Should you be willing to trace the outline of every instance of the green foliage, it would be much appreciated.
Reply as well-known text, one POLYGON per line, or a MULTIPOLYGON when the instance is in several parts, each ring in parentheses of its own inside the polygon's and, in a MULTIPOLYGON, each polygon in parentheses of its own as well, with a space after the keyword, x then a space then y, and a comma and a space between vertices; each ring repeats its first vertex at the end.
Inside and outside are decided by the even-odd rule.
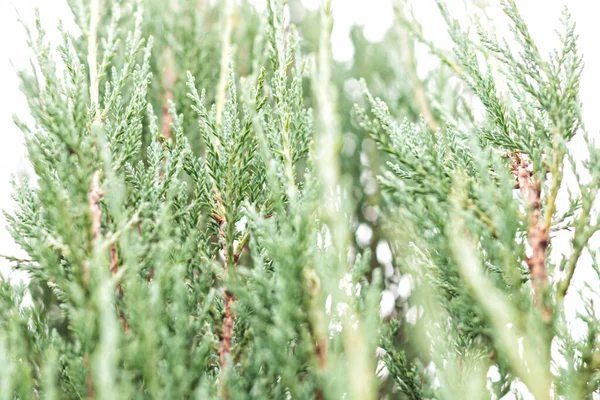
MULTIPOLYGON (((331 61, 331 1, 325 1, 318 16, 306 10, 297 27, 284 18, 286 6, 298 11, 300 4, 270 0, 263 16, 247 3, 181 0, 167 13, 161 1, 69 1, 81 36, 60 29, 62 41, 55 49, 47 41, 39 17, 27 37, 34 54, 32 71, 19 73, 33 122, 15 121, 23 131, 35 179, 14 183, 15 211, 6 215, 11 234, 28 258, 5 257, 29 277, 26 285, 0 279, 0 398, 139 399, 151 398, 438 399, 521 397, 525 388, 537 398, 587 399, 599 394, 600 328, 593 300, 586 297, 578 321, 584 334, 577 334, 565 314, 565 296, 585 296, 568 288, 584 256, 592 259, 591 268, 600 277, 596 250, 591 241, 600 226, 595 200, 600 189, 600 151, 582 124, 578 85, 583 65, 571 16, 565 10, 559 49, 543 58, 513 0, 501 2, 514 34, 514 44, 496 37, 475 21, 478 39, 472 38, 441 0, 437 2, 455 47, 453 56, 435 47, 402 1, 394 2, 396 23, 379 43, 369 43, 358 27, 351 32, 356 54, 349 65, 331 61), (419 79, 415 48, 420 43, 441 60, 425 80, 419 79), (589 157, 581 161, 569 145, 583 137, 589 157), (552 254, 566 231, 571 237, 566 255, 552 254), (382 313, 382 291, 394 299, 389 312, 382 313), (569 195, 568 207, 557 207, 559 190, 569 195), (375 255, 388 245, 392 252, 391 262, 375 255), (467 105, 479 100, 485 112, 479 116, 467 105), (361 228, 371 231, 370 241, 360 238, 361 228), (395 293, 407 282, 412 293, 395 293)), ((590 282, 584 291, 599 294, 590 282)))

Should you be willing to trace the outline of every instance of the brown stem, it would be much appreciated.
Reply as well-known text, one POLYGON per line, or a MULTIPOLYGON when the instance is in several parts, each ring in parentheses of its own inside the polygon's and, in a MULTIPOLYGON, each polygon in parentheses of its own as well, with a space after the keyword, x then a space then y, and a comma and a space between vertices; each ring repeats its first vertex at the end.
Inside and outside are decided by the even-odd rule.
MULTIPOLYGON (((112 244, 110 248, 110 266, 112 274, 114 275, 118 273, 118 255, 116 245, 112 244)), ((119 317, 122 322, 123 328, 125 333, 129 332, 129 326, 127 321, 123 313, 122 313, 118 304, 116 304, 116 310, 119 317)), ((123 292, 122 288, 119 283, 117 286, 117 293, 119 298, 123 298, 123 292)))
POLYGON ((33 261, 32 259, 26 258, 18 258, 18 257, 1 254, 0 253, 0 258, 2 258, 10 262, 16 262, 17 264, 22 263, 32 263, 33 261))
POLYGON ((315 347, 315 351, 318 359, 319 367, 321 370, 325 370, 327 366, 327 341, 326 337, 318 337, 316 341, 315 347))
MULTIPOLYGON (((320 374, 324 376, 327 368, 328 360, 328 339, 325 319, 323 313, 324 311, 321 305, 321 293, 320 281, 315 271, 311 267, 304 270, 306 283, 310 294, 310 299, 308 304, 309 318, 310 323, 309 325, 314 342, 314 349, 317 362, 317 368, 320 374)), ((316 400, 326 399, 320 387, 314 389, 314 396, 316 400)))
MULTIPOLYGON (((220 361, 221 368, 226 367, 226 358, 228 354, 231 354, 231 348, 235 321, 235 317, 232 306, 235 299, 232 293, 230 293, 225 287, 224 294, 224 299, 225 315, 223 321, 222 330, 221 345, 218 352, 220 361)), ((224 258, 225 274, 229 274, 229 265, 227 257, 227 248, 225 228, 226 220, 217 214, 213 214, 213 218, 219 223, 219 239, 223 252, 224 258)), ((239 259, 239 253, 237 253, 237 257, 235 253, 232 260, 232 267, 236 266, 239 259)), ((221 204, 222 200, 217 196, 217 201, 221 204)))
MULTIPOLYGON (((235 314, 232 307, 235 299, 231 292, 224 288, 224 313, 221 338, 221 344, 218 351, 221 370, 221 377, 219 381, 219 388, 222 398, 229 399, 229 394, 225 386, 225 381, 223 373, 227 364, 227 357, 231 354, 231 350, 235 323, 235 314)), ((239 259, 240 253, 230 250, 227 240, 227 236, 225 230, 227 222, 224 217, 213 213, 213 217, 219 225, 219 240, 223 252, 224 260, 224 268, 225 278, 229 273, 229 267, 235 268, 239 259), (231 253, 233 255, 227 256, 231 253)), ((217 195, 216 198, 219 211, 224 215, 221 197, 217 195)))
POLYGON ((543 305, 543 294, 547 286, 546 255, 549 242, 549 229, 544 224, 540 224, 541 210, 541 184, 539 180, 535 179, 530 169, 530 163, 522 156, 518 154, 511 155, 513 173, 517 178, 517 183, 523 197, 525 204, 528 209, 528 242, 532 250, 531 256, 526 256, 526 261, 529 268, 537 306, 542 307, 542 315, 545 321, 549 322, 551 315, 551 310, 543 305))
POLYGON ((311 328, 315 342, 315 352, 318 363, 318 367, 322 371, 327 368, 327 354, 328 350, 327 345, 327 338, 324 320, 320 306, 319 298, 321 293, 320 282, 315 271, 311 269, 305 271, 305 277, 311 298, 310 302, 311 328))
MULTIPOLYGON (((93 175, 90 189, 88 195, 89 206, 92 217, 92 234, 94 247, 101 234, 101 223, 102 211, 100 207, 100 201, 104 194, 100 186, 100 171, 98 170, 93 175)), ((110 270, 114 276, 118 271, 118 257, 116 245, 112 244, 110 248, 110 270)), ((123 324, 124 331, 128 333, 129 329, 128 324, 117 303, 116 308, 117 313, 123 324)), ((85 263, 84 276, 85 282, 89 282, 90 276, 89 266, 85 263)), ((120 283, 117 287, 117 291, 119 298, 123 298, 123 292, 120 283)))
MULTIPOLYGON (((223 322, 223 330, 221 347, 219 351, 220 363, 223 368, 226 364, 225 354, 230 354, 234 325, 234 313, 231 307, 235 300, 233 294, 225 290, 224 296, 225 304, 225 316, 223 322)), ((233 254, 232 261, 233 259, 232 267, 236 267, 243 251, 247 244, 249 239, 249 232, 246 232, 241 238, 233 254)), ((224 228, 225 224, 225 220, 215 214, 213 217, 220 225, 219 234, 220 238, 223 242, 223 251, 225 259, 225 273, 228 273, 227 252, 225 248, 225 233, 224 228)), ((269 214, 264 218, 269 218, 273 215, 269 214)))
POLYGON ((222 331, 222 335, 221 346, 219 352, 220 364, 222 368, 226 366, 226 355, 231 354, 231 347, 233 335, 234 328, 235 316, 232 307, 235 299, 233 295, 225 289, 224 299, 225 301, 225 315, 223 320, 222 331))

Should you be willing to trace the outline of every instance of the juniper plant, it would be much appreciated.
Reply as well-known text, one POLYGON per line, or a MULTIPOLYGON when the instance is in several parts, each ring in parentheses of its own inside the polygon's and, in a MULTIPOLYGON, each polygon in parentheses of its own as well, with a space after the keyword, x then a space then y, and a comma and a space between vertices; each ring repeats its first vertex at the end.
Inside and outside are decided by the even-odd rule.
POLYGON ((35 180, 14 182, 15 212, 6 215, 14 239, 27 254, 27 258, 5 257, 29 275, 26 285, 0 280, 0 387, 1 398, 138 398, 447 399, 520 397, 527 391, 540 399, 582 399, 598 395, 600 352, 593 286, 578 294, 569 287, 585 256, 590 256, 592 269, 600 276, 592 237, 600 227, 595 201, 600 185, 600 152, 582 122, 578 91, 583 59, 576 49, 575 25, 565 10, 559 48, 548 57, 541 56, 513 0, 501 2, 515 34, 516 48, 475 22, 477 39, 437 1, 456 49, 451 55, 427 39, 405 3, 395 2, 395 24, 380 43, 368 43, 357 29, 352 33, 357 52, 351 68, 331 60, 332 3, 325 0, 318 14, 307 12, 296 28, 285 16, 284 7, 298 11, 300 4, 270 0, 261 16, 248 3, 178 0, 167 14, 161 1, 69 0, 80 33, 62 32, 62 42, 53 48, 47 41, 39 16, 27 39, 34 54, 32 70, 20 74, 33 122, 16 121, 23 132, 35 180), (426 81, 420 81, 414 47, 424 43, 441 62, 426 81), (583 332, 575 332, 564 314, 565 296, 584 298, 583 332), (394 293, 399 281, 412 285, 412 294, 394 297, 392 309, 380 314, 382 293, 394 293), (569 146, 577 136, 586 139, 588 157, 580 160, 569 146), (552 254, 566 232, 571 234, 567 256, 552 254), (357 226, 368 225, 373 233, 370 244, 356 237, 357 226), (376 258, 372 251, 387 245, 392 248, 392 262, 376 258), (568 207, 558 207, 559 194, 568 191, 568 207), (475 100, 483 104, 483 116, 469 107, 475 100), (356 96, 356 78, 363 76, 361 96, 356 96), (502 81, 489 63, 499 63, 502 81), (374 174, 382 191, 372 190, 374 174))

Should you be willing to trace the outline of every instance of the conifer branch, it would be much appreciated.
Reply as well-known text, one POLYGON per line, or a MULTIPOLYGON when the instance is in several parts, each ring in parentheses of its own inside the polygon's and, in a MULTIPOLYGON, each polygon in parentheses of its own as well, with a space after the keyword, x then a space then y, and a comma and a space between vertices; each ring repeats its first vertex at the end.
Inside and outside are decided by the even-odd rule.
POLYGON ((590 226, 586 226, 589 224, 588 219, 590 210, 586 208, 579 218, 581 222, 578 228, 575 229, 575 233, 572 240, 573 246, 573 251, 568 260, 564 269, 565 273, 565 277, 558 283, 557 292, 557 300, 560 301, 564 300, 569 288, 578 263, 589 241, 592 237, 600 228, 600 220, 590 226))
POLYGON ((453 55, 426 38, 407 1, 395 1, 401 37, 389 31, 377 44, 354 32, 355 58, 344 66, 331 60, 332 0, 323 1, 319 34, 302 35, 310 24, 283 20, 286 0, 270 0, 263 16, 245 1, 212 1, 206 12, 197 12, 202 0, 181 0, 167 13, 159 0, 122 8, 122 1, 69 0, 84 41, 61 29, 62 41, 56 47, 47 42, 39 17, 27 40, 35 54, 31 71, 21 73, 21 83, 31 111, 32 123, 19 122, 38 184, 14 183, 15 211, 7 215, 11 235, 28 255, 22 259, 2 256, 28 274, 29 286, 0 281, 0 383, 9 397, 110 399, 120 397, 236 399, 257 398, 369 399, 403 396, 410 398, 503 398, 521 381, 536 398, 589 398, 597 389, 600 323, 590 300, 579 315, 588 335, 573 335, 561 306, 582 256, 587 251, 599 276, 598 249, 589 241, 600 226, 596 200, 600 185, 600 149, 588 141, 588 160, 578 163, 568 142, 583 130, 579 93, 582 59, 577 50, 575 27, 565 10, 559 48, 544 60, 513 0, 500 0, 516 40, 497 39, 490 19, 476 23, 478 38, 448 13, 449 0, 436 0, 455 46, 453 55), (549 258, 550 232, 572 231, 571 252, 556 269, 549 258), (565 158, 572 164, 580 190, 571 193, 569 207, 556 218, 565 158), (425 83, 419 79, 413 46, 422 43, 441 61, 425 83), (188 72, 188 98, 177 113, 175 102, 182 98, 176 72, 185 66, 195 70, 198 81, 188 72), (360 78, 371 87, 362 100, 356 98, 360 78), (495 63, 508 92, 499 94, 495 63), (497 383, 486 378, 491 365, 498 369, 497 383), (479 99, 482 109, 457 106, 479 99), (163 38, 152 53, 152 34, 163 38), (222 265, 215 276, 215 250, 222 265), (385 163, 378 163, 377 151, 385 152, 385 163), (499 156, 508 150, 509 165, 499 156), (412 121, 416 109, 424 118, 412 121), (316 58, 304 51, 317 48, 316 58), (404 62, 395 62, 404 50, 404 62))
POLYGON ((0 253, 0 258, 2 258, 10 262, 14 262, 19 264, 24 263, 29 263, 33 262, 33 260, 28 258, 23 258, 12 256, 1 254, 0 253))

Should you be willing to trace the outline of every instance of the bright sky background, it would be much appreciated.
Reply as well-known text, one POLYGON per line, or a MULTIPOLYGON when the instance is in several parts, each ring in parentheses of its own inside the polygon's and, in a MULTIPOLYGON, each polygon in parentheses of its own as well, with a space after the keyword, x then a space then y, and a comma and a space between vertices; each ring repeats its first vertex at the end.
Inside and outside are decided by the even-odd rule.
MULTIPOLYGON (((12 114, 27 117, 27 105, 19 90, 15 69, 27 68, 29 55, 26 45, 23 30, 16 18, 15 8, 25 21, 32 21, 34 7, 39 7, 50 41, 58 42, 58 34, 55 28, 59 18, 64 18, 68 30, 72 23, 65 0, 0 0, 0 134, 2 138, 0 144, 0 209, 11 210, 11 204, 9 179, 12 174, 21 174, 29 170, 25 160, 21 132, 12 124, 12 114)), ((542 53, 547 54, 557 43, 555 33, 562 8, 566 3, 578 25, 579 45, 585 59, 585 67, 581 88, 581 99, 584 105, 584 120, 588 131, 597 136, 600 129, 600 119, 598 94, 600 86, 600 60, 598 42, 600 35, 598 0, 516 0, 542 53)), ((363 24, 367 38, 377 41, 393 21, 390 0, 333 0, 335 19, 333 37, 333 50, 336 60, 348 60, 352 55, 353 49, 348 37, 351 24, 363 24)), ((440 44, 449 46, 446 29, 433 0, 413 0, 418 20, 423 24, 426 36, 440 44)), ((19 251, 6 231, 4 218, 0 218, 0 254, 18 255, 19 251)), ((449 8, 457 13, 461 12, 465 0, 446 0, 449 8)), ((576 287, 592 277, 588 271, 581 269, 576 274, 576 287)), ((494 5, 489 15, 495 17, 502 15, 497 0, 487 0, 494 5)), ((571 316, 578 304, 574 296, 568 296, 568 308, 571 316)), ((499 17, 497 31, 499 35, 506 35, 505 20, 499 17)), ((313 9, 319 6, 321 0, 303 0, 306 6, 313 9)), ((0 272, 7 272, 7 262, 0 258, 0 272)), ((264 8, 266 0, 254 0, 258 8, 264 8)), ((425 54, 420 60, 428 60, 425 54)))

